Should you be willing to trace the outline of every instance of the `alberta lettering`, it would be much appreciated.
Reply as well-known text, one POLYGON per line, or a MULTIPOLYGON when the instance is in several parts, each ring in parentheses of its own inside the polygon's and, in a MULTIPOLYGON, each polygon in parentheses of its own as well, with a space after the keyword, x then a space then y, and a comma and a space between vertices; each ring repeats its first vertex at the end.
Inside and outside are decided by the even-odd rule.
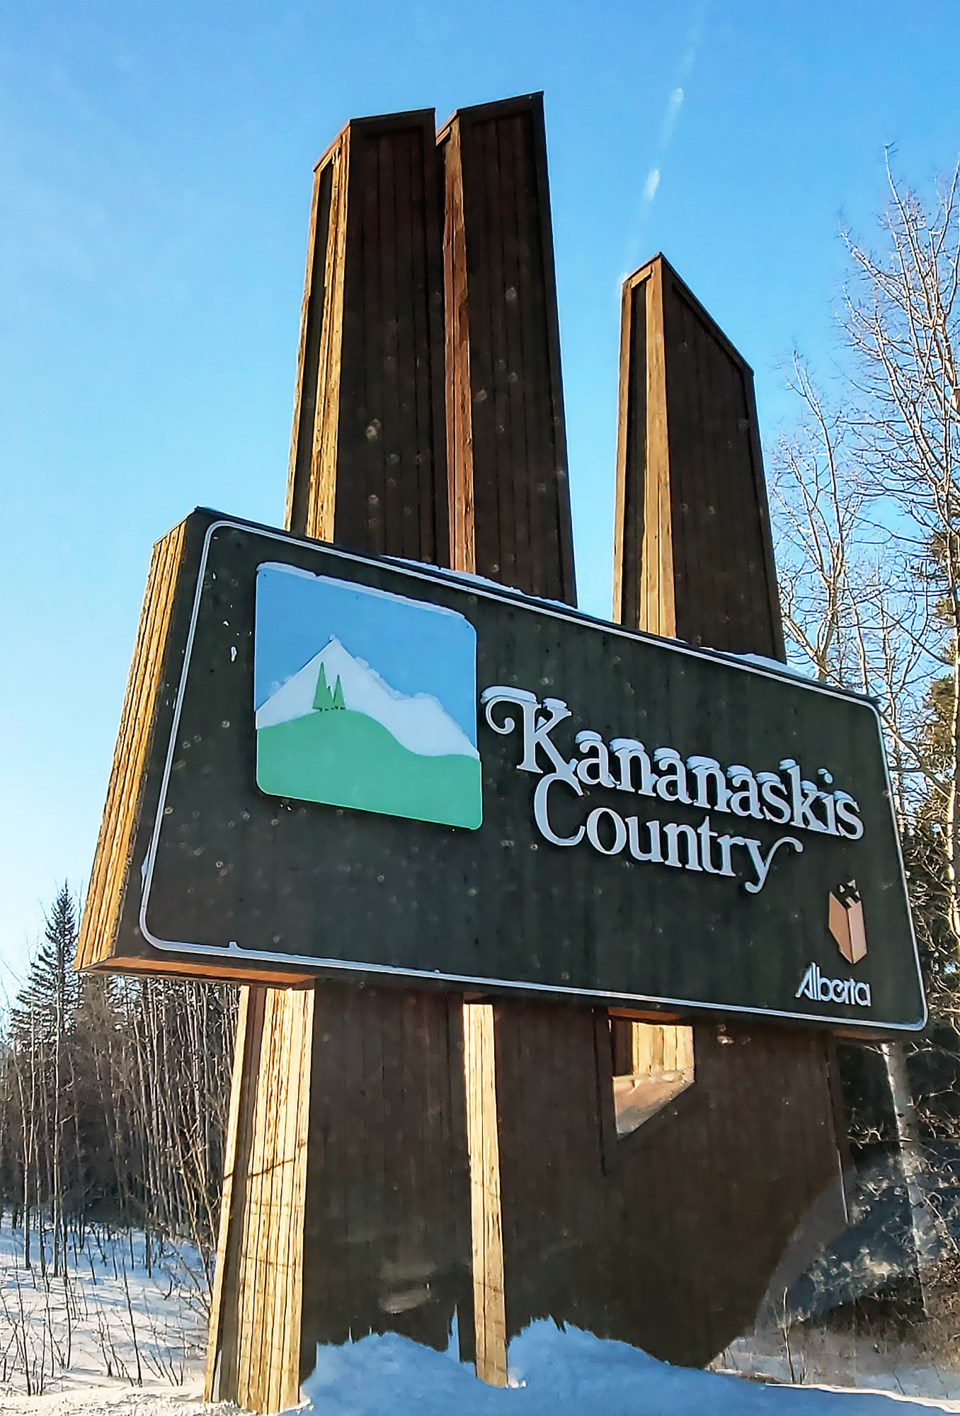
POLYGON ((805 997, 813 1001, 839 1003, 863 1007, 872 1006, 871 987, 868 982, 825 977, 816 963, 812 962, 805 972, 795 994, 796 998, 805 997))

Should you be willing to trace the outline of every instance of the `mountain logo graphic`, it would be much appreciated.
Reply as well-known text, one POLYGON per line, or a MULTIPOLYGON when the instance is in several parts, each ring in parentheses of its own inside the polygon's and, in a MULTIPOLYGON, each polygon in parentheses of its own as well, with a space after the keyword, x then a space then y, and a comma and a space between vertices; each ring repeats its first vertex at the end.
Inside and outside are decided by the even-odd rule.
POLYGON ((254 695, 257 785, 265 794, 470 829, 479 828, 482 818, 481 768, 476 744, 476 629, 461 615, 445 608, 270 562, 258 567, 254 651, 254 695))

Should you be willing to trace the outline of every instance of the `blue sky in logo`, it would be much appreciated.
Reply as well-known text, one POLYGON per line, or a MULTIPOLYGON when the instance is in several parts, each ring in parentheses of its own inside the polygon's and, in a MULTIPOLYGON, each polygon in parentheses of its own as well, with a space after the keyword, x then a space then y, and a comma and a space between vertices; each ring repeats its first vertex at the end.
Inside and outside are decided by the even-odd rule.
POLYGON ((305 574, 286 567, 261 565, 257 572, 254 671, 254 704, 255 710, 290 676, 299 670, 335 636, 354 657, 365 661, 396 691, 411 696, 421 692, 435 696, 476 746, 476 630, 461 614, 339 580, 305 574))

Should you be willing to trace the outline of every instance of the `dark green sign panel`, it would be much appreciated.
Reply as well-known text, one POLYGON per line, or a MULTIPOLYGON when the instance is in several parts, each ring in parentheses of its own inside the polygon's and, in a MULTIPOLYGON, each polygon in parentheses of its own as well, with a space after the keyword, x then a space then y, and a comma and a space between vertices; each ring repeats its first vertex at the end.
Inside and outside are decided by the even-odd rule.
POLYGON ((171 635, 180 639, 156 727, 156 767, 145 789, 135 872, 141 939, 167 957, 220 962, 237 976, 255 964, 434 981, 459 990, 539 992, 628 1007, 759 1014, 882 1031, 922 1026, 925 1010, 876 711, 870 704, 779 671, 633 633, 564 609, 433 569, 359 557, 199 511, 190 517, 171 635))

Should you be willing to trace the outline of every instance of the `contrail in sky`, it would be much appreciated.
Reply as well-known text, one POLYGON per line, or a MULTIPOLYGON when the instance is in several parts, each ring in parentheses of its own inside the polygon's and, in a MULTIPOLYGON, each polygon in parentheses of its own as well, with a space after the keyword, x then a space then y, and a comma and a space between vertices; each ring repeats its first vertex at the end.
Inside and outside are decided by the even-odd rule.
POLYGON ((694 13, 686 45, 680 60, 675 77, 675 83, 668 97, 655 149, 655 163, 648 172, 642 191, 640 218, 645 218, 655 198, 660 185, 663 165, 677 125, 686 95, 684 85, 688 83, 697 57, 711 0, 701 0, 694 13))

